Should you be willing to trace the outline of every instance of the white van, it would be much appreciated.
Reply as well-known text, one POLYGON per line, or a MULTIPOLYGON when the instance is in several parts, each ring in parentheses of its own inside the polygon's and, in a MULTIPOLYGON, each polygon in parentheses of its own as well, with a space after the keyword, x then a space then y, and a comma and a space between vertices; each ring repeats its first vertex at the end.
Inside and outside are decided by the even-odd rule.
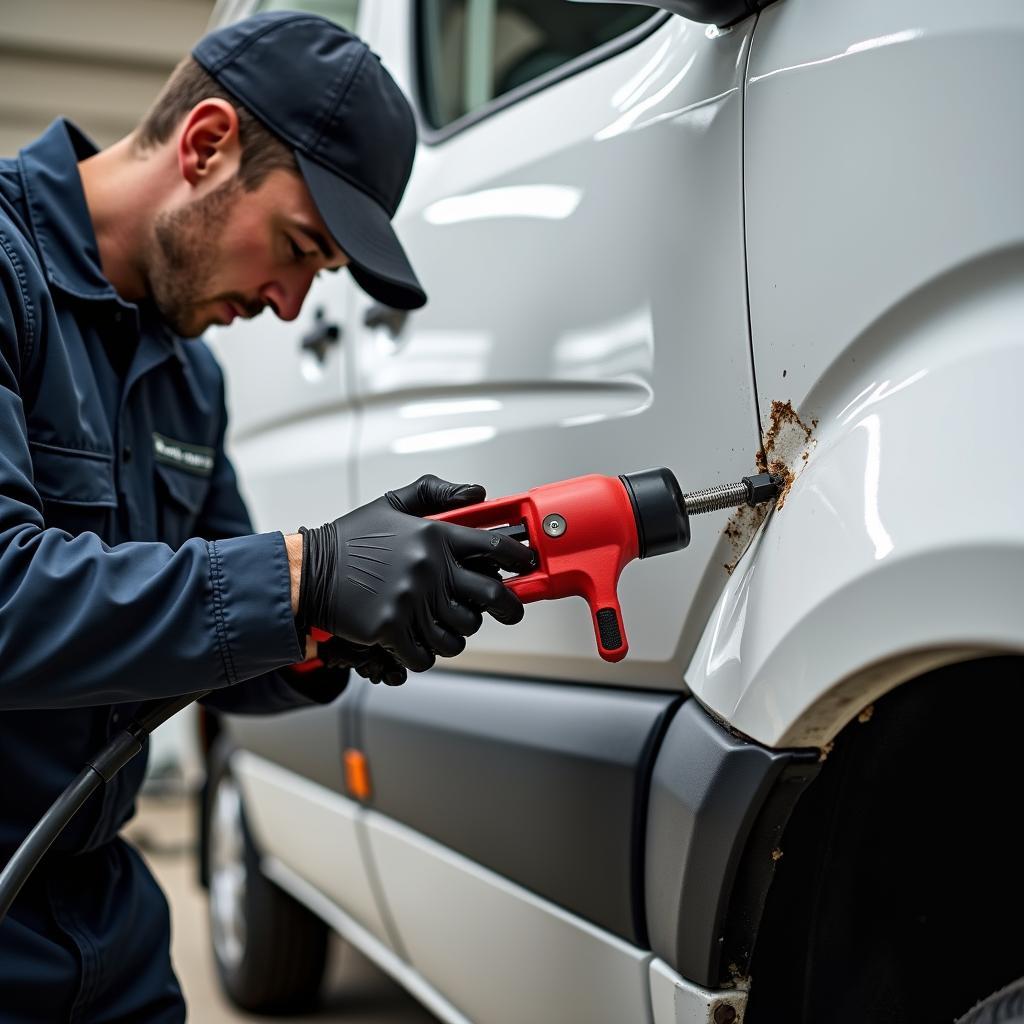
MULTIPOLYGON (((520 627, 484 627, 461 656, 395 689, 354 681, 335 704, 274 718, 213 722, 206 862, 215 948, 226 989, 240 1005, 261 1010, 309 999, 321 981, 325 930, 337 930, 452 1024, 849 1024, 978 1020, 975 1002, 1024 975, 1024 883, 1014 830, 1024 779, 1024 474, 1019 470, 1024 376, 1024 9, 1019 0, 671 0, 647 4, 591 4, 544 0, 323 0, 295 5, 332 16, 364 36, 413 101, 422 134, 413 176, 395 223, 431 301, 413 314, 376 305, 342 274, 315 281, 299 321, 240 323, 212 339, 228 374, 233 456, 259 530, 323 522, 425 472, 485 484, 493 497, 568 477, 671 466, 686 490, 734 481, 767 463, 789 474, 786 497, 764 522, 723 512, 697 520, 688 550, 628 566, 619 587, 631 654, 617 665, 599 660, 582 600, 530 605, 520 627), (345 758, 368 768, 369 790, 347 788, 345 758)), ((279 4, 220 3, 218 22, 279 4)))

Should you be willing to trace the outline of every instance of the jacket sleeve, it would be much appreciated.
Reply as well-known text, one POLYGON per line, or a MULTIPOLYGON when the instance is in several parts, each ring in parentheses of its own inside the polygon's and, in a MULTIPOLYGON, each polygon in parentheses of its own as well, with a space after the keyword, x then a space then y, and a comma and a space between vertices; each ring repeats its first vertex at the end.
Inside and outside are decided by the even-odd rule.
MULTIPOLYGON (((207 696, 201 703, 220 711, 247 714, 271 713, 333 701, 345 689, 349 674, 347 669, 324 669, 298 674, 287 668, 251 679, 238 686, 220 690, 207 696)), ((225 436, 228 419, 224 395, 223 381, 218 367, 220 424, 215 449, 215 459, 210 488, 199 517, 196 530, 199 536, 209 540, 252 534, 252 524, 243 499, 240 494, 234 469, 225 449, 225 436)), ((212 354, 204 353, 212 362, 212 354)))
POLYGON ((176 551, 161 543, 127 543, 110 548, 94 534, 71 535, 44 525, 42 502, 35 487, 23 396, 24 381, 32 389, 32 355, 38 350, 40 326, 49 296, 37 267, 0 226, 0 688, 0 709, 68 708, 165 697, 202 689, 220 689, 294 662, 300 654, 290 607, 288 563, 282 535, 275 533, 211 541, 195 538, 176 551))

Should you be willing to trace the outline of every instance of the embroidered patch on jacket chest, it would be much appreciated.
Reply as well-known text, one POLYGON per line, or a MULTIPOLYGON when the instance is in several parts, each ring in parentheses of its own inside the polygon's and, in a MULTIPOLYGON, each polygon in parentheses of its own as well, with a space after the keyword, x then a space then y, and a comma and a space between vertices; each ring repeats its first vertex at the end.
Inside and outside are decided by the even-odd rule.
POLYGON ((215 452, 213 448, 191 444, 170 438, 153 431, 154 455, 156 461, 195 473, 201 476, 210 476, 213 470, 215 452))

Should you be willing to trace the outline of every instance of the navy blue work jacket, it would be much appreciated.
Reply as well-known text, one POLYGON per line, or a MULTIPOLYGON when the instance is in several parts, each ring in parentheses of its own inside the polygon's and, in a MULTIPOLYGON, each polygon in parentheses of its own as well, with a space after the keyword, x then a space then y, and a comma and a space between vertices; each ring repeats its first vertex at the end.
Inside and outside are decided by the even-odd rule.
MULTIPOLYGON (((0 864, 5 860, 64 787, 134 712, 141 701, 211 688, 210 705, 233 712, 272 712, 335 696, 342 684, 299 692, 279 670, 302 658, 291 609, 288 563, 281 533, 254 535, 223 446, 226 419, 221 372, 206 345, 174 336, 148 305, 123 302, 104 276, 76 162, 97 151, 73 125, 59 120, 15 159, 0 161, 0 798, 0 864)), ((55 857, 101 849, 130 816, 146 762, 140 755, 82 809, 55 845, 55 857)))

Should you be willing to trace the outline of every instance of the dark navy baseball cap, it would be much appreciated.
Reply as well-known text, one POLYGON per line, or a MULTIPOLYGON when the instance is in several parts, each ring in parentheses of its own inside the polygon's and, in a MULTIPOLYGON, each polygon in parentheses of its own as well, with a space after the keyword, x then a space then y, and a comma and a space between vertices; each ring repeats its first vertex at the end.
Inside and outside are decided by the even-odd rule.
POLYGON ((378 58, 361 39, 325 18, 305 13, 267 11, 210 33, 197 43, 191 55, 203 69, 293 150, 303 177, 327 227, 342 250, 349 256, 351 274, 365 291, 383 303, 399 309, 419 308, 427 299, 391 224, 411 173, 417 141, 416 123, 408 101, 378 58))

